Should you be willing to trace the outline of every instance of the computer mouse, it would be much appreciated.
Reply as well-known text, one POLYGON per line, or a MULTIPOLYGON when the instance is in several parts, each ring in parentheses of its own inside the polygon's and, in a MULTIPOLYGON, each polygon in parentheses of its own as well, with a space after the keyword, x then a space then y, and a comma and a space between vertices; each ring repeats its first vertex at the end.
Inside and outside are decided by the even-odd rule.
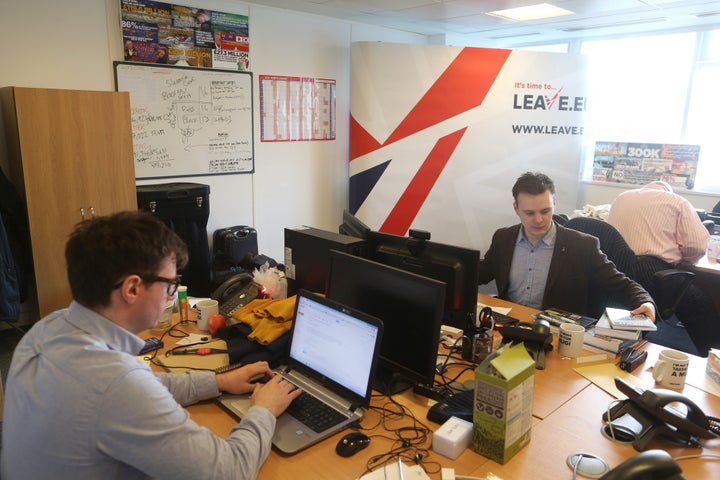
POLYGON ((336 453, 343 457, 349 457, 355 454, 369 445, 371 438, 364 434, 357 432, 347 434, 341 438, 336 446, 336 453))

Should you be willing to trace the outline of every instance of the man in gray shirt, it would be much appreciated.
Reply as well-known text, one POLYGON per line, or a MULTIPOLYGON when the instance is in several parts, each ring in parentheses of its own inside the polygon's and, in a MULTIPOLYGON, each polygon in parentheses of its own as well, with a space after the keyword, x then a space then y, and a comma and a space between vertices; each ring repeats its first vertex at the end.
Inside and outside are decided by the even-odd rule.
POLYGON ((140 212, 124 212, 79 223, 68 240, 65 253, 69 280, 74 299, 68 308, 53 313, 35 324, 16 347, 6 384, 1 467, 3 480, 39 478, 67 479, 86 478, 120 479, 147 478, 255 478, 270 451, 276 418, 300 392, 272 372, 264 361, 225 373, 191 372, 186 374, 156 373, 135 357, 145 343, 136 334, 154 326, 180 282, 176 272, 187 264, 187 248, 177 235, 152 215, 140 212), (196 424, 182 406, 218 396, 221 391, 232 393, 252 392, 254 405, 225 440, 196 424), (252 377, 263 374, 271 380, 263 385, 249 383, 252 377))

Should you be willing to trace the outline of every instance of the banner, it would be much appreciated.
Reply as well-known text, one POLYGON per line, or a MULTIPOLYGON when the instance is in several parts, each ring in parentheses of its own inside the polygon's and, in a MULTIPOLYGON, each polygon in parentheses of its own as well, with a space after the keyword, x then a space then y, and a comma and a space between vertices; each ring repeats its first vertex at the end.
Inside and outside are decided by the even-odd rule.
POLYGON ((373 229, 405 236, 410 228, 430 231, 433 240, 486 251, 495 229, 519 222, 513 210, 511 189, 517 177, 527 171, 543 171, 556 182, 559 212, 570 212, 576 208, 585 112, 588 104, 585 94, 585 59, 578 55, 477 48, 359 42, 353 44, 351 64, 350 173, 350 211, 373 229))
POLYGON ((693 189, 696 176, 700 145, 659 144, 616 142, 596 142, 595 149, 592 180, 597 181, 643 185, 655 181, 664 181, 674 187, 681 187, 689 190, 693 189))

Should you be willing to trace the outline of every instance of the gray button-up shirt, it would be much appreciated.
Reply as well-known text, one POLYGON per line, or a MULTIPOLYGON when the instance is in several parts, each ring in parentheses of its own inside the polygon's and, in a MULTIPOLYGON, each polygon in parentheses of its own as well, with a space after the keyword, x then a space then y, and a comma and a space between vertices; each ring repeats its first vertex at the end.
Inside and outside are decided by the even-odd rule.
POLYGON ((195 372, 187 374, 155 373, 135 356, 144 343, 140 338, 74 301, 68 309, 55 312, 39 322, 25 335, 15 350, 6 385, 2 446, 1 473, 4 480, 40 478, 67 479, 132 479, 150 477, 174 479, 209 478, 245 479, 254 478, 270 452, 276 418, 264 407, 254 406, 225 440, 197 425, 182 406, 220 395, 212 372, 195 372))

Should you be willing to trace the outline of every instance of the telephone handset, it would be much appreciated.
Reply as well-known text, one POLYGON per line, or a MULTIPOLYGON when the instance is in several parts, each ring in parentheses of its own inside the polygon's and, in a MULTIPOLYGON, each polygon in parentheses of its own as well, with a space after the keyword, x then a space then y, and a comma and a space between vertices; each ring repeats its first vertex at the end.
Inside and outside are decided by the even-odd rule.
MULTIPOLYGON (((636 450, 643 451, 650 440, 657 435, 687 444, 696 446, 700 445, 699 438, 711 439, 720 435, 718 420, 712 417, 708 418, 696 404, 683 395, 673 391, 661 389, 652 389, 644 390, 627 383, 619 377, 615 377, 616 388, 629 397, 603 414, 603 419, 614 428, 619 428, 632 437, 632 443, 636 450), (684 405, 687 411, 682 412, 670 404, 677 403, 684 405), (622 418, 627 415, 635 422, 622 418)), ((604 431, 609 432, 610 426, 606 425, 604 431)))
POLYGON ((633 480, 637 479, 670 480, 686 480, 681 474, 682 470, 674 459, 666 452, 662 450, 647 450, 632 457, 616 467, 601 477, 600 480, 633 480))
POLYGON ((219 312, 228 318, 232 317, 233 313, 241 307, 246 305, 255 298, 262 297, 262 287, 258 285, 253 281, 253 277, 248 273, 241 273, 232 276, 221 284, 211 295, 211 298, 218 300, 219 306, 219 312))

